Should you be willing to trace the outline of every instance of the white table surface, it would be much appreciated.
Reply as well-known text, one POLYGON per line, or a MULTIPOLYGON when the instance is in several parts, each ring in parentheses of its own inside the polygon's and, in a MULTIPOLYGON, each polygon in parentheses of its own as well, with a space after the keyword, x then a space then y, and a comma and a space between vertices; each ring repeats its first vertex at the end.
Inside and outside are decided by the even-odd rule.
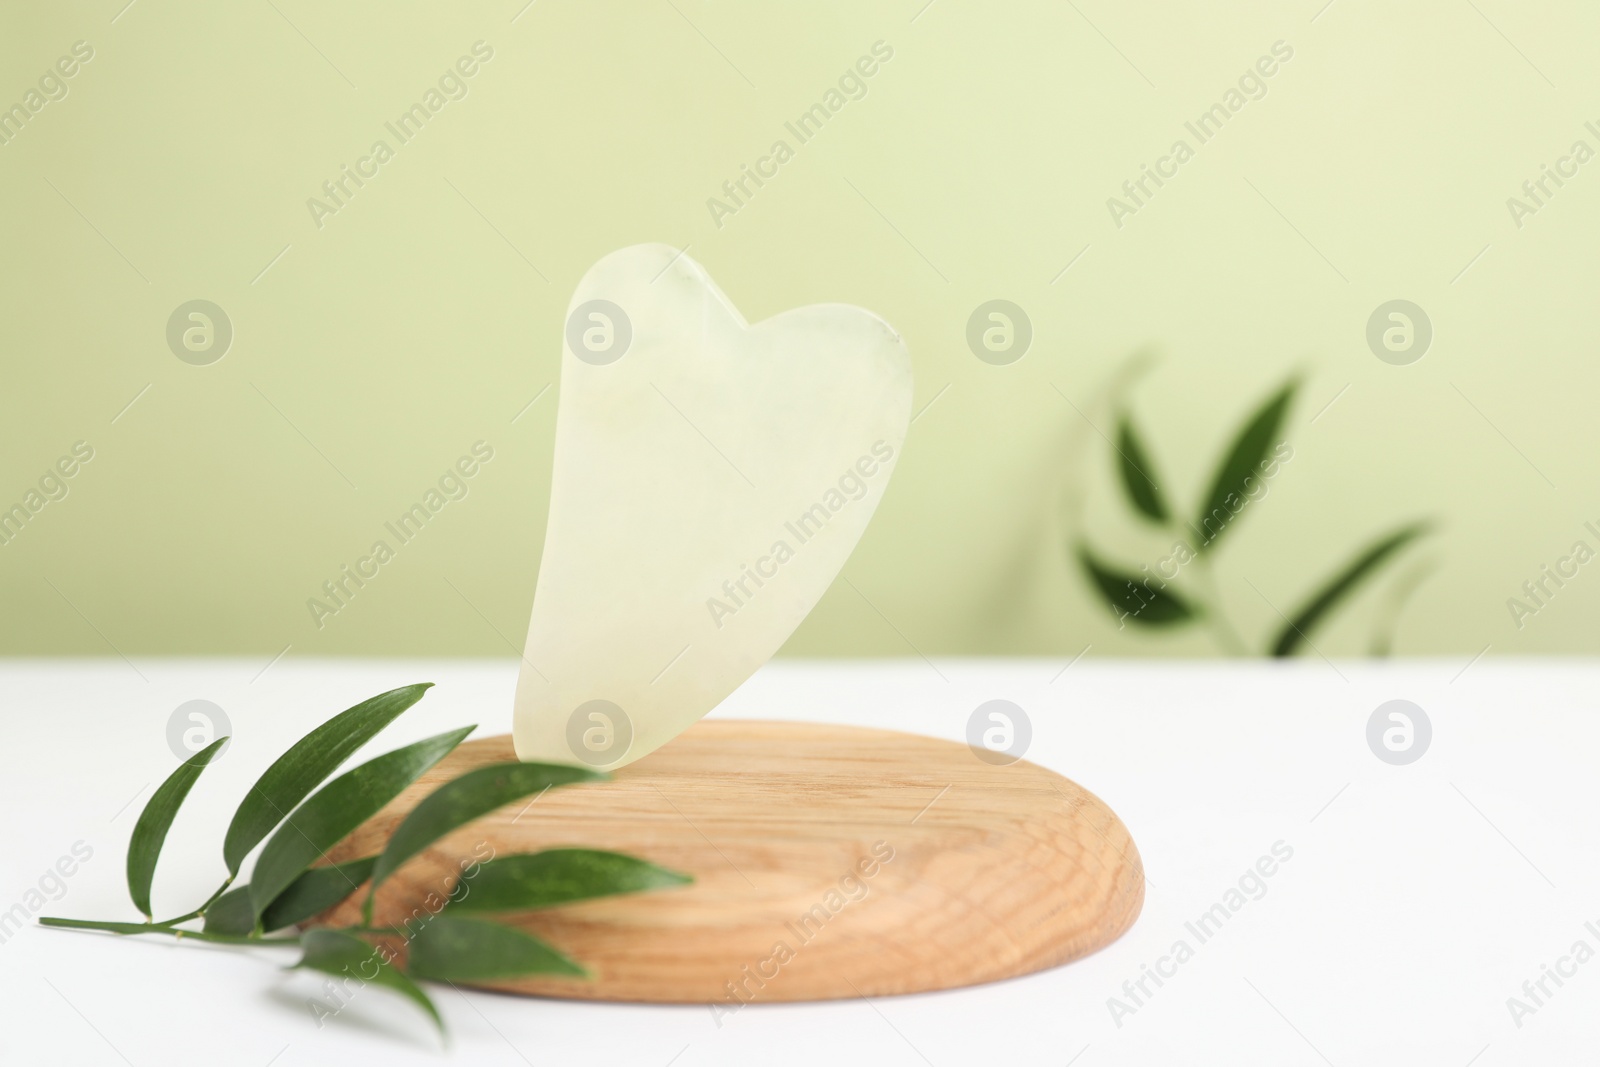
MULTIPOLYGON (((415 1009, 382 991, 366 991, 319 1029, 306 1001, 321 992, 317 978, 280 969, 292 954, 28 928, 0 943, 0 1063, 115 1065, 510 1064, 906 1064, 969 1064, 1492 1065, 1593 1062, 1600 1025, 1600 958, 1587 961, 1517 1026, 1506 1003, 1583 941, 1599 952, 1600 854, 1600 664, 1588 661, 1465 662, 1262 664, 1178 663, 1017 660, 774 663, 749 682, 717 715, 873 724, 960 740, 973 707, 993 697, 1016 701, 1032 719, 1030 759, 1068 775, 1106 800, 1132 829, 1150 878, 1144 911, 1129 935, 1097 955, 1043 974, 962 991, 831 1004, 752 1006, 717 1026, 708 1008, 584 1004, 448 991, 436 995, 453 1037, 444 1048, 415 1009), (1408 767, 1381 763, 1366 746, 1365 726, 1374 707, 1396 697, 1426 708, 1435 731, 1429 752, 1408 767), (1200 945, 1186 929, 1280 840, 1294 853, 1215 937, 1200 945), (1135 1013, 1114 1022, 1107 1001, 1182 938, 1195 952, 1135 1013)), ((208 698, 229 713, 237 740, 202 779, 175 826, 154 885, 158 912, 183 911, 221 881, 220 836, 244 787, 304 730, 357 700, 400 684, 432 679, 438 687, 376 741, 376 751, 471 721, 485 734, 507 731, 516 670, 513 661, 307 661, 183 661, 0 661, 0 694, 8 736, 0 785, 6 844, 0 859, 0 911, 12 906, 79 840, 94 851, 44 912, 84 918, 134 918, 122 875, 127 835, 149 789, 176 765, 164 735, 171 710, 188 699, 208 698)))

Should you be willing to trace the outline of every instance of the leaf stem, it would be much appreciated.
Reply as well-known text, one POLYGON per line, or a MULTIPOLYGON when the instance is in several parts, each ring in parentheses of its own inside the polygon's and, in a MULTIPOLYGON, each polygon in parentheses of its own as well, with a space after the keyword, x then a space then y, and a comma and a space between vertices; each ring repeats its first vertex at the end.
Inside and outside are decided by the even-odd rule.
POLYGON ((100 931, 122 935, 165 934, 180 939, 192 939, 206 942, 239 945, 294 946, 299 944, 299 937, 265 938, 211 933, 179 929, 168 924, 134 923, 72 919, 53 917, 39 917, 40 925, 49 927, 100 931))
POLYGON ((1246 656, 1250 654, 1250 650, 1223 611, 1220 592, 1208 557, 1201 553, 1195 560, 1198 584, 1204 587, 1202 597, 1206 606, 1205 615, 1220 643, 1228 654, 1235 656, 1246 656))
POLYGON ((177 930, 172 932, 180 939, 193 939, 205 942, 246 946, 267 946, 296 947, 300 945, 300 937, 280 937, 268 938, 177 930))
POLYGON ((226 892, 234 879, 232 875, 226 878, 222 884, 207 900, 194 910, 184 915, 153 924, 157 926, 171 927, 183 922, 202 917, 210 906, 226 892))

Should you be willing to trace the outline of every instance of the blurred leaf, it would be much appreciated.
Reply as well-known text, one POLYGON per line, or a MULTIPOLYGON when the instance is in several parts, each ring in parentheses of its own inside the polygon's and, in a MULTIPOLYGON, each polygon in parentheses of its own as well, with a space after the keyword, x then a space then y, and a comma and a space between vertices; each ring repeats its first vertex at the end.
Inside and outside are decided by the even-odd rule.
POLYGON ((408 859, 449 832, 515 800, 558 786, 576 782, 608 780, 608 774, 574 766, 536 763, 510 762, 477 768, 447 782, 419 802, 395 830, 378 859, 368 895, 368 908, 379 885, 408 859))
POLYGON ((301 941, 304 955, 294 968, 315 970, 342 979, 353 977, 364 982, 371 982, 395 991, 411 1000, 427 1012, 442 1034, 444 1028, 442 1019, 429 997, 406 975, 385 961, 381 950, 350 934, 335 930, 317 929, 306 932, 301 941))
POLYGON ((1080 545, 1077 551, 1078 557, 1092 584, 1119 619, 1125 617, 1135 622, 1151 626, 1173 625, 1187 622, 1198 616, 1198 611, 1177 593, 1144 585, 1145 579, 1136 574, 1116 571, 1097 560, 1086 545, 1080 545))
POLYGON ((1205 551, 1229 528, 1238 509, 1229 507, 1229 500, 1247 500, 1249 479, 1260 480, 1259 465, 1271 455, 1279 442, 1281 427, 1300 381, 1292 379, 1262 405, 1240 431, 1219 467, 1196 523, 1196 531, 1202 538, 1196 547, 1196 551, 1205 551), (1205 524, 1220 517, 1220 525, 1215 531, 1209 530, 1205 524))
POLYGON ((672 887, 692 883, 694 878, 627 855, 604 851, 581 849, 558 849, 493 859, 481 865, 476 875, 457 884, 466 886, 467 894, 457 899, 453 892, 447 908, 453 913, 535 910, 587 899, 672 887))
POLYGON ((580 966, 541 940, 512 927, 485 920, 436 915, 411 940, 407 971, 417 977, 442 981, 474 981, 537 974, 588 977, 580 966))
POLYGON ((249 886, 241 885, 231 889, 216 900, 207 908, 204 916, 203 931, 207 933, 240 936, 248 936, 254 930, 255 916, 250 903, 249 886))
POLYGON ((1369 647, 1369 655, 1378 658, 1386 658, 1392 654, 1394 638, 1399 618, 1410 598, 1439 565, 1438 558, 1430 558, 1410 567, 1391 584, 1388 595, 1375 621, 1369 647))
POLYGON ((252 909, 258 917, 295 879, 330 848, 395 797, 460 743, 475 727, 470 726, 429 738, 383 755, 346 772, 305 801, 269 839, 256 864, 251 881, 252 909))
POLYGON ((1131 502, 1140 514, 1157 523, 1166 523, 1170 514, 1162 493, 1154 478, 1154 466, 1133 423, 1131 414, 1124 413, 1119 422, 1117 448, 1123 486, 1131 502))
POLYGON ((1282 657, 1292 655, 1311 633, 1340 602, 1351 594, 1363 580, 1375 571, 1392 555, 1428 530, 1430 523, 1420 522, 1403 527, 1372 544, 1342 569, 1288 621, 1271 649, 1272 656, 1282 657))
POLYGON ((224 838, 224 856, 230 875, 237 875, 245 856, 279 824, 281 820, 358 749, 419 699, 433 683, 423 683, 391 690, 360 703, 333 717, 298 741, 266 770, 237 809, 224 838))
POLYGON ((131 898, 136 907, 148 917, 153 917, 150 899, 151 885, 158 858, 171 825, 179 809, 199 776, 228 738, 222 736, 184 761, 155 791, 141 813, 132 833, 126 863, 126 876, 131 898))

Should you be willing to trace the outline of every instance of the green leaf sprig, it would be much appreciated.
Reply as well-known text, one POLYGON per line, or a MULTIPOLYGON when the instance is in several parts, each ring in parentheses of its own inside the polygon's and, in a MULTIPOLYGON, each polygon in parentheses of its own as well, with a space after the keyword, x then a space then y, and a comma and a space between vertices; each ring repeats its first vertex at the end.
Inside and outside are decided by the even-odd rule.
MULTIPOLYGON (((1135 570, 1109 562, 1080 537, 1069 549, 1097 595, 1119 619, 1150 629, 1172 628, 1203 621, 1210 624, 1221 646, 1238 655, 1250 650, 1224 612, 1211 564, 1215 548, 1287 457, 1284 427, 1301 381, 1293 376, 1263 401, 1243 423, 1220 459, 1197 515, 1185 524, 1179 524, 1131 410, 1124 403, 1116 414, 1115 471, 1129 506, 1138 519, 1171 532, 1176 538, 1173 555, 1180 569, 1189 568, 1192 579, 1180 586, 1167 575, 1135 570)), ((1375 539, 1319 586, 1294 613, 1282 616, 1282 626, 1266 641, 1265 652, 1278 658, 1292 655, 1311 645, 1311 634, 1407 546, 1430 531, 1431 523, 1415 520, 1375 539)), ((1395 614, 1421 578, 1409 577, 1396 587, 1391 612, 1395 614)), ((1385 655, 1392 644, 1392 620, 1384 620, 1385 632, 1373 635, 1372 648, 1385 655)))
POLYGON ((595 898, 688 885, 691 877, 621 853, 569 848, 497 857, 478 863, 469 885, 465 873, 441 907, 398 927, 371 926, 376 889, 408 860, 448 834, 507 804, 564 785, 607 780, 608 775, 584 767, 513 762, 481 767, 446 782, 420 801, 394 831, 381 853, 337 864, 326 863, 326 853, 456 748, 474 727, 443 733, 376 757, 323 784, 347 759, 422 697, 431 682, 382 693, 335 716, 302 738, 267 769, 241 802, 224 837, 225 880, 199 907, 173 918, 155 922, 150 890, 161 849, 183 801, 228 738, 220 738, 182 763, 153 794, 134 827, 127 860, 128 892, 144 923, 41 917, 42 926, 129 935, 156 934, 234 945, 300 948, 296 967, 377 984, 412 1000, 444 1032, 442 1017, 417 980, 478 981, 533 975, 586 978, 584 968, 542 940, 494 918, 595 898), (356 893, 368 885, 360 925, 278 933, 305 924, 356 893), (248 884, 233 886, 247 856, 264 841, 248 884), (391 946, 398 937, 405 941, 404 958, 391 946))

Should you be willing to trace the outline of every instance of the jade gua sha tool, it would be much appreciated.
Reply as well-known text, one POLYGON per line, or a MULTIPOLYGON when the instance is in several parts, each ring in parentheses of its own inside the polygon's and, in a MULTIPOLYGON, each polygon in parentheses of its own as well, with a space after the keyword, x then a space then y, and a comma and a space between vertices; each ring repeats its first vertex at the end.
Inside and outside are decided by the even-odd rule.
POLYGON ((913 398, 910 360, 900 336, 883 320, 858 308, 827 304, 792 310, 750 327, 697 263, 664 246, 646 245, 615 252, 598 262, 580 282, 568 316, 546 541, 517 693, 514 737, 519 758, 617 767, 657 749, 712 709, 775 654, 835 579, 878 505, 903 445, 913 398))
MULTIPOLYGON (((328 855, 333 863, 377 853, 409 809, 446 779, 511 757, 612 770, 610 782, 559 790, 479 819, 403 865, 377 892, 376 922, 393 924, 452 888, 474 859, 574 844, 623 852, 693 875, 694 884, 672 892, 613 897, 507 918, 589 966, 589 980, 529 976, 478 983, 503 990, 572 998, 706 1003, 720 1023, 748 1003, 868 996, 955 987, 1027 973, 1078 958, 1113 941, 1135 921, 1143 899, 1142 863, 1125 826, 1099 799, 1063 777, 1013 757, 943 740, 850 726, 701 719, 772 656, 831 585, 868 523, 902 451, 913 398, 910 360, 899 333, 871 312, 839 304, 801 307, 750 326, 697 263, 666 245, 640 245, 606 255, 580 281, 566 317, 549 519, 515 705, 514 734, 465 743, 328 855)), ((928 719, 955 733, 969 712, 928 707, 928 719)))

